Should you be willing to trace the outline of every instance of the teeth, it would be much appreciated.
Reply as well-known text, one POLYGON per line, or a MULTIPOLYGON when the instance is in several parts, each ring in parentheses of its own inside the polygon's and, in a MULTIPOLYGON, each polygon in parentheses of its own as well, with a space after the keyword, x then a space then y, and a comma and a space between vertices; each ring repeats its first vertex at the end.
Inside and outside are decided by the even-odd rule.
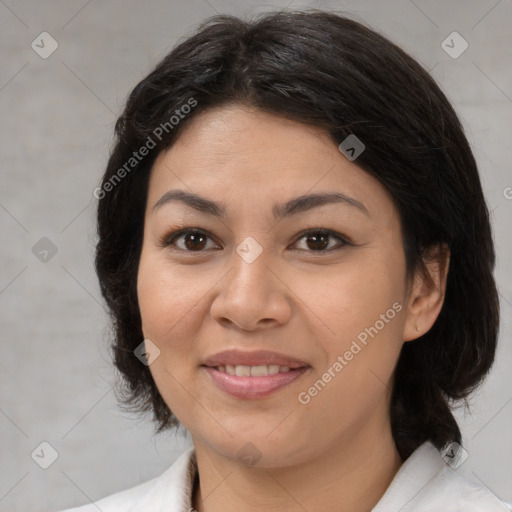
POLYGON ((239 365, 227 365, 223 366, 219 366, 216 370, 227 373, 231 375, 242 376, 257 376, 255 377, 261 376, 274 375, 278 373, 285 373, 290 371, 290 367, 286 366, 272 365, 259 365, 255 366, 239 365))
POLYGON ((250 368, 250 372, 251 376, 264 376, 268 375, 269 370, 267 365, 260 365, 258 366, 253 366, 250 368))
POLYGON ((280 369, 279 365, 269 365, 268 368, 268 374, 271 375, 279 373, 279 369, 280 369))
POLYGON ((251 367, 248 366, 238 365, 236 366, 235 367, 235 375, 238 376, 250 376, 251 374, 251 367))

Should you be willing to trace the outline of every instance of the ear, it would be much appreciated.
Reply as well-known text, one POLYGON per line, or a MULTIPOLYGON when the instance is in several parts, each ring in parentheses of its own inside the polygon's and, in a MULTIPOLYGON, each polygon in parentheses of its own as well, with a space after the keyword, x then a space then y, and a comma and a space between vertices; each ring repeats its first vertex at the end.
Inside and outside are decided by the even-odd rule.
POLYGON ((408 296, 403 336, 403 341, 410 341, 418 338, 427 332, 435 322, 441 310, 444 300, 450 257, 450 251, 446 243, 429 247, 423 257, 428 275, 418 269, 414 277, 408 296))

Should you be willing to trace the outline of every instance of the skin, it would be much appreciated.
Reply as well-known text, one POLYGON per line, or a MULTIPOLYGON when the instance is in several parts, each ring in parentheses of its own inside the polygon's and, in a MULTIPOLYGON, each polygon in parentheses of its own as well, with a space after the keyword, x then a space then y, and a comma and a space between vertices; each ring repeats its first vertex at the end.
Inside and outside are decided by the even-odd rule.
POLYGON ((393 373, 402 344, 423 334, 432 326, 442 307, 449 259, 433 258, 428 268, 436 286, 430 286, 419 272, 409 284, 405 278, 405 262, 398 214, 385 187, 345 157, 324 131, 240 105, 205 111, 194 118, 171 148, 157 156, 150 179, 138 280, 138 294, 144 337, 157 345, 161 353, 149 367, 162 397, 182 424, 190 431, 196 451, 200 482, 193 494, 192 506, 200 512, 277 510, 284 511, 369 511, 378 502, 402 463, 391 434, 389 410, 393 373), (264 399, 239 399, 219 390, 201 365, 208 356, 230 348, 273 350, 307 362, 311 367, 302 377, 264 399), (373 325, 396 301, 403 307, 306 406, 298 401, 298 394, 308 390, 348 348, 362 330, 373 325), (326 204, 277 221, 272 217, 271 206, 299 196, 319 192, 341 192, 363 203, 369 215, 344 203, 326 204), (221 219, 175 200, 153 211, 153 207, 163 194, 172 189, 185 190, 225 205, 228 217, 221 219), (330 237, 325 251, 310 238, 298 235, 307 228, 332 229, 351 244, 330 237), (235 250, 250 235, 262 247, 262 253, 249 265, 235 250), (160 242, 184 227, 200 229, 212 235, 190 244, 190 236, 180 236, 166 247, 160 242), (254 466, 246 465, 236 454, 249 441, 261 457, 254 466))

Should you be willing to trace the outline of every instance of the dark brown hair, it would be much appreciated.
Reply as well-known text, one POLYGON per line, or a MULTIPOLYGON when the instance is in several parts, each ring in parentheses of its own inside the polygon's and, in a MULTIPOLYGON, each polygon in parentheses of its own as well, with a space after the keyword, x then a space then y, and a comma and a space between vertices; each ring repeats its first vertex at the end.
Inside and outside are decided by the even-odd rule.
POLYGON ((216 16, 203 23, 195 33, 181 42, 133 89, 115 126, 116 140, 98 193, 98 238, 95 266, 113 324, 115 364, 123 379, 120 400, 127 409, 152 412, 159 432, 179 423, 160 396, 148 368, 135 357, 133 351, 143 340, 136 288, 149 175, 158 152, 171 146, 184 126, 200 112, 212 107, 240 103, 326 130, 337 145, 352 133, 365 144, 365 150, 356 160, 361 169, 376 178, 390 193, 400 215, 408 279, 416 269, 425 270, 423 258, 429 249, 446 242, 451 254, 444 305, 433 327, 418 339, 404 344, 395 372, 391 409, 392 434, 403 459, 427 439, 439 448, 451 441, 461 442, 461 434, 450 408, 453 401, 466 398, 483 379, 494 359, 499 323, 499 301, 493 274, 495 258, 489 215, 475 161, 455 111, 432 78, 416 61, 384 37, 360 23, 341 15, 316 10, 268 13, 249 22, 230 16, 216 16), (129 161, 151 138, 153 148, 141 159, 129 161))

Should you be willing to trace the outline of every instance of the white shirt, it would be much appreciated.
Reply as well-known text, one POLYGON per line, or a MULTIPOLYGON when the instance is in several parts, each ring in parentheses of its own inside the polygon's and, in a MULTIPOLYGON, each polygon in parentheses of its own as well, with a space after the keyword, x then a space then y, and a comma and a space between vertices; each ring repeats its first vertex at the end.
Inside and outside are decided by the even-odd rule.
MULTIPOLYGON (((490 491, 462 477, 443 460, 438 450, 429 441, 422 445, 404 462, 386 491, 371 512, 510 512, 512 508, 500 500, 490 491)), ((192 494, 197 468, 194 447, 183 452, 174 463, 159 476, 133 487, 80 507, 65 510, 60 512, 146 512, 192 512, 192 494)))

